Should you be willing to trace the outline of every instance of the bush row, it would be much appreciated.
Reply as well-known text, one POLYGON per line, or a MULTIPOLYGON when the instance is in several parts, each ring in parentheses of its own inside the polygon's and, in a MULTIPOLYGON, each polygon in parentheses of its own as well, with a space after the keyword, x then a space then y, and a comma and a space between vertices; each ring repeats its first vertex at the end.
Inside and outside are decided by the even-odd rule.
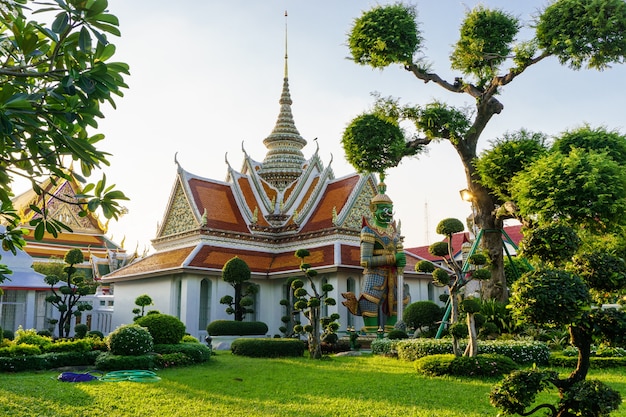
MULTIPOLYGON (((376 354, 393 354, 397 352, 398 359, 409 361, 414 361, 423 357, 432 355, 452 353, 452 339, 432 339, 420 338, 418 339, 392 340, 386 339, 377 340, 372 342, 372 352, 376 354)), ((550 356, 550 351, 547 345, 542 342, 516 341, 478 341, 478 349, 480 354, 497 354, 507 356, 515 362, 519 364, 547 364, 550 356)), ((465 349, 466 344, 462 343, 460 348, 465 349)))
POLYGON ((252 357, 300 357, 304 354, 305 348, 305 343, 298 339, 261 338, 251 339, 241 338, 233 341, 231 345, 231 352, 236 355, 252 357))
POLYGON ((215 320, 207 325, 207 333, 212 336, 236 336, 259 335, 265 335, 268 331, 268 326, 262 322, 248 322, 228 320, 215 320))
MULTIPOLYGON (((593 368, 609 368, 622 367, 626 366, 626 357, 596 357, 592 356, 590 359, 590 366, 593 368)), ((565 355, 561 353, 552 353, 549 360, 549 365, 555 367, 575 368, 577 365, 578 358, 573 356, 565 355)))
POLYGON ((474 357, 457 357, 453 354, 437 354, 420 358, 415 361, 415 369, 420 373, 431 376, 440 376, 447 375, 471 377, 495 377, 507 374, 518 368, 518 365, 510 358, 506 356, 498 354, 480 354, 474 357))
POLYGON ((48 353, 26 356, 25 355, 12 357, 0 357, 0 371, 9 372, 44 370, 67 366, 89 366, 94 364, 97 357, 104 353, 100 351, 91 351, 87 352, 74 352, 48 353))

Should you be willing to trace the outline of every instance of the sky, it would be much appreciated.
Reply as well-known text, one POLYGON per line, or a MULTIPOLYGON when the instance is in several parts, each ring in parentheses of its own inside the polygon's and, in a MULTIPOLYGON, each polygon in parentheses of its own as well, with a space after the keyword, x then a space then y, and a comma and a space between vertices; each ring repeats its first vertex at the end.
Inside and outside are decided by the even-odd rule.
MULTIPOLYGON (((422 105, 438 100, 461 106, 473 106, 470 96, 454 95, 431 83, 425 84, 397 65, 378 71, 348 60, 347 35, 355 19, 375 5, 396 2, 359 0, 202 0, 109 0, 109 11, 120 19, 121 38, 109 38, 118 48, 113 60, 129 63, 131 71, 125 96, 116 100, 117 109, 107 108, 98 130, 107 136, 100 148, 112 154, 104 171, 110 184, 116 184, 131 200, 123 203, 129 212, 118 221, 109 223, 108 236, 129 250, 153 251, 150 243, 163 217, 176 177, 175 155, 183 168, 199 176, 225 181, 227 171, 226 158, 235 169, 242 167, 243 158, 242 145, 253 160, 262 161, 267 151, 262 142, 272 131, 278 115, 284 65, 286 23, 288 35, 288 60, 292 110, 297 129, 309 144, 302 150, 307 159, 314 154, 316 137, 324 165, 331 164, 337 179, 355 170, 347 163, 340 142, 346 125, 373 104, 372 92, 400 98, 401 102, 422 105)), ((550 57, 529 69, 501 91, 499 98, 505 110, 493 118, 481 138, 481 150, 504 133, 524 128, 553 136, 587 123, 594 127, 603 126, 626 133, 625 65, 600 72, 593 70, 572 71, 550 57)), ((396 219, 401 220, 406 247, 423 246, 443 238, 434 232, 438 221, 450 217, 465 219, 471 212, 470 204, 461 200, 458 191, 467 187, 461 160, 448 142, 433 144, 427 154, 406 160, 387 172, 387 193, 394 202, 396 219)), ((435 72, 449 81, 460 75, 449 68, 449 57, 465 12, 478 4, 504 9, 529 24, 537 11, 545 6, 545 1, 475 0, 415 1, 426 57, 435 72)), ((529 39, 531 30, 522 31, 517 40, 529 39)))

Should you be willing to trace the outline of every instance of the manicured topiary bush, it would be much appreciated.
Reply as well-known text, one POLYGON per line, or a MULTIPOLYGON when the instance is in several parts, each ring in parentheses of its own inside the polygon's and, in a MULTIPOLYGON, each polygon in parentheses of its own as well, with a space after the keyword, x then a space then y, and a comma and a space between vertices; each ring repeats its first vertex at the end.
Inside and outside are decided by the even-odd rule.
POLYGON ((133 356, 125 355, 115 355, 110 352, 106 352, 99 355, 96 360, 94 365, 96 369, 104 371, 127 370, 153 370, 156 366, 156 359, 157 355, 151 354, 131 355, 133 356))
POLYGON ((268 326, 262 322, 244 322, 229 320, 216 320, 207 325, 207 331, 210 336, 235 336, 258 335, 265 335, 268 331, 268 326))
POLYGON ((138 318, 134 323, 138 325, 147 328, 152 336, 154 344, 173 344, 180 343, 185 333, 185 325, 176 317, 164 314, 151 314, 138 318))
MULTIPOLYGON (((478 341, 478 350, 479 354, 500 354, 508 357, 518 364, 547 364, 550 356, 550 350, 546 343, 533 341, 492 341, 488 340, 486 341, 478 341)), ((398 358, 407 361, 414 361, 420 358, 431 355, 452 353, 452 339, 408 339, 395 342, 395 348, 398 353, 398 358)), ((461 342, 461 349, 465 349, 467 343, 461 342)))
POLYGON ((87 337, 94 337, 102 339, 104 339, 104 334, 101 332, 96 330, 92 330, 87 333, 87 337))
POLYGON ((52 344, 52 338, 45 336, 38 335, 35 329, 27 329, 25 330, 20 327, 15 333, 15 336, 13 340, 17 345, 21 344, 34 345, 39 347, 44 352, 48 346, 52 344))
POLYGON ((300 357, 304 354, 305 346, 304 342, 298 339, 282 339, 268 338, 248 339, 243 338, 234 340, 230 347, 233 354, 242 356, 253 357, 300 357))
POLYGON ((415 369, 420 373, 431 376, 438 376, 447 375, 473 377, 484 377, 499 376, 509 373, 518 368, 517 364, 507 356, 494 354, 482 354, 472 357, 465 356, 457 357, 452 354, 440 354, 423 357, 415 361, 415 369))
POLYGON ((83 324, 77 324, 74 328, 74 333, 76 338, 82 339, 82 338, 86 337, 88 330, 89 330, 87 325, 83 324))
POLYGON ((178 344, 162 344, 154 346, 154 352, 163 355, 177 353, 185 354, 193 363, 202 363, 208 361, 211 356, 211 350, 208 346, 198 343, 180 343, 178 344))
POLYGON ((403 339, 407 339, 408 337, 407 333, 404 331, 396 329, 389 331, 388 335, 387 333, 387 338, 392 340, 403 339))
MULTIPOLYGON (((119 327, 108 336, 107 341, 111 354, 115 355, 134 356, 144 355, 153 351, 153 338, 147 329, 136 324, 131 324, 119 327)), ((125 368, 129 370, 134 368, 125 368)))
MULTIPOLYGON (((30 371, 52 369, 67 366, 93 366, 97 357, 103 353, 99 351, 90 351, 88 352, 77 352, 47 353, 36 355, 30 355, 28 356, 22 355, 11 357, 4 356, 0 357, 0 372, 9 372, 30 371)), ((30 345, 18 345, 22 347, 30 345)))

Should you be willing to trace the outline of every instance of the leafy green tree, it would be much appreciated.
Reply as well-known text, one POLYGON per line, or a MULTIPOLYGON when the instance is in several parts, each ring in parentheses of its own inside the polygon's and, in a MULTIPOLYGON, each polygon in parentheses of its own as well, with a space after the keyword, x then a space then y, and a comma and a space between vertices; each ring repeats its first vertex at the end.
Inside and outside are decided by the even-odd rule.
MULTIPOLYGON (((500 99, 504 88, 531 67, 550 57, 556 57, 560 63, 576 70, 583 68, 602 70, 614 63, 623 63, 626 49, 626 3, 622 0, 556 0, 537 14, 536 21, 530 24, 530 30, 534 29, 534 37, 524 41, 516 41, 523 25, 518 18, 502 10, 494 10, 481 6, 468 11, 460 29, 460 36, 451 53, 451 67, 463 75, 448 81, 432 70, 425 60, 416 57, 423 52, 423 40, 416 18, 417 13, 414 7, 399 3, 378 6, 366 11, 356 19, 348 34, 348 47, 355 63, 381 69, 397 63, 420 81, 433 83, 451 94, 463 94, 473 99, 475 106, 472 112, 438 101, 421 106, 401 105, 396 98, 379 98, 369 113, 398 126, 403 121, 412 121, 418 133, 410 137, 405 135, 403 156, 417 155, 433 143, 448 141, 456 150, 465 169, 468 186, 476 209, 476 224, 484 230, 499 230, 507 214, 497 209, 497 201, 492 190, 485 186, 475 165, 479 140, 491 119, 505 109, 500 99)), ((488 251, 493 274, 484 289, 487 297, 506 300, 507 294, 503 266, 503 243, 499 233, 484 233, 483 245, 488 251)), ((375 163, 376 152, 353 141, 354 135, 346 133, 343 137, 348 161, 360 161, 356 168, 376 171, 382 168, 389 168, 401 159, 394 151, 386 164, 375 163), (364 158, 371 159, 373 163, 363 162, 364 158)), ((367 128, 367 118, 361 115, 351 123, 346 131, 357 130, 354 124, 363 124, 363 131, 367 128)), ((384 140, 378 150, 380 154, 388 154, 388 142, 384 140)), ((398 142, 392 141, 394 150, 398 142)), ((371 146, 369 139, 362 139, 371 146)), ((369 137, 377 138, 373 132, 369 137)))
MULTIPOLYGON (((85 213, 100 209, 106 218, 117 218, 122 210, 118 201, 128 199, 122 192, 107 184, 105 175, 95 183, 86 183, 94 170, 109 164, 106 153, 95 147, 105 136, 94 131, 103 115, 100 107, 104 102, 115 107, 114 96, 122 96, 122 89, 127 87, 122 76, 128 73, 128 64, 110 61, 116 49, 108 40, 108 35, 119 36, 118 19, 107 11, 108 0, 56 0, 52 3, 29 0, 3 1, 0 10, 0 143, 0 217, 7 225, 7 230, 0 237, 5 248, 14 251, 24 245, 19 216, 12 204, 12 185, 15 178, 21 177, 29 180, 35 193, 42 195, 47 192, 40 185, 43 177, 74 179, 85 185, 78 201, 69 202, 80 205, 85 213), (49 23, 42 23, 31 19, 44 15, 49 23)), ((30 207, 39 214, 29 224, 35 227, 35 237, 40 238, 46 231, 54 235, 69 228, 58 220, 51 218, 45 206, 40 208, 30 207)))
POLYGON ((584 127, 564 134, 555 140, 550 152, 533 161, 522 171, 512 177, 510 189, 512 197, 519 209, 518 214, 527 226, 520 247, 520 255, 531 261, 535 269, 522 275, 512 286, 511 305, 513 314, 519 323, 551 328, 567 327, 571 344, 578 350, 577 366, 568 377, 562 378, 556 373, 539 369, 515 372, 491 390, 491 402, 506 413, 530 414, 545 408, 554 416, 584 415, 589 416, 607 416, 621 404, 620 394, 598 381, 587 380, 593 344, 623 344, 626 340, 626 310, 602 307, 602 303, 619 301, 626 290, 626 263, 618 247, 623 245, 624 219, 613 211, 623 211, 626 198, 624 191, 626 170, 622 151, 626 145, 626 137, 606 130, 584 127), (540 404, 529 411, 538 393, 550 387, 557 387, 561 400, 556 404, 540 404))
POLYGON ((305 249, 300 249, 295 252, 295 256, 300 259, 300 270, 304 273, 309 285, 309 290, 306 289, 303 281, 299 279, 293 280, 291 285, 297 300, 294 304, 294 308, 302 312, 309 322, 309 324, 304 326, 299 324, 294 326, 294 332, 299 333, 306 334, 308 338, 308 348, 311 359, 320 359, 322 355, 321 343, 335 335, 339 327, 337 320, 340 318, 339 314, 334 313, 327 317, 322 317, 322 305, 327 305, 331 306, 336 305, 336 300, 328 296, 328 293, 333 290, 333 286, 327 283, 323 284, 319 291, 313 279, 317 276, 317 271, 311 268, 310 264, 305 263, 305 258, 310 255, 309 251, 305 249))
POLYGON ((151 297, 146 294, 138 296, 135 300, 135 304, 139 307, 132 310, 135 315, 133 319, 135 321, 144 316, 145 308, 146 306, 153 305, 153 301, 151 297))
POLYGON ((97 287, 97 283, 90 279, 85 278, 81 273, 77 273, 78 269, 75 265, 81 265, 84 261, 84 257, 82 253, 79 249, 71 249, 65 255, 64 260, 67 265, 63 269, 63 275, 47 275, 44 279, 47 284, 51 287, 52 295, 46 297, 46 301, 53 305, 59 311, 58 331, 60 337, 68 337, 71 329, 71 322, 72 318, 81 316, 83 311, 88 311, 93 309, 92 305, 81 301, 82 297, 94 293, 97 287), (55 288, 59 283, 65 283, 61 287, 55 288))
MULTIPOLYGON (((472 280, 488 280, 491 276, 490 270, 485 268, 469 270, 469 264, 479 267, 487 264, 487 257, 481 253, 475 253, 467 260, 468 265, 459 265, 454 258, 452 243, 452 235, 464 231, 464 225, 459 219, 449 218, 439 222, 436 229, 437 233, 445 236, 445 240, 432 244, 429 248, 429 253, 442 259, 448 268, 448 272, 442 268, 433 268, 432 264, 423 262, 417 263, 415 268, 417 272, 432 273, 434 284, 440 286, 447 286, 449 293, 450 313, 449 322, 451 326, 459 323, 460 316, 461 290, 472 280)), ((477 353, 476 344, 477 334, 475 328, 468 329, 471 340, 469 345, 474 347, 466 352, 474 357, 477 353)), ((452 332, 453 340, 453 353, 457 356, 461 356, 460 341, 456 333, 452 332)), ((471 314, 479 312, 472 308, 471 314)), ((467 321, 473 326, 474 322, 472 317, 471 323, 467 321)))
POLYGON ((251 272, 247 263, 240 258, 235 256, 224 265, 222 272, 223 279, 233 287, 235 291, 235 296, 226 295, 220 299, 220 303, 228 306, 226 310, 226 314, 234 314, 235 321, 243 321, 245 315, 255 312, 251 307, 254 301, 253 297, 258 291, 258 286, 246 283, 251 279, 251 272))

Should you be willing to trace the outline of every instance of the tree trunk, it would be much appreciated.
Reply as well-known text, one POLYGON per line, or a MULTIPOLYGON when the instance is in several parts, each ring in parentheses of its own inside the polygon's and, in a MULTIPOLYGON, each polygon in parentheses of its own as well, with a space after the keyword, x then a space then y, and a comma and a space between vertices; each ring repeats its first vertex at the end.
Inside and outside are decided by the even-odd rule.
POLYGON ((309 351, 311 359, 320 359, 322 355, 320 337, 320 329, 321 325, 320 320, 320 307, 311 307, 310 312, 310 321, 313 328, 311 333, 309 335, 309 351))
POLYGON ((478 344, 476 328, 475 323, 475 318, 473 312, 472 314, 468 313, 467 316, 467 322, 468 332, 469 336, 468 345, 465 352, 465 356, 474 357, 478 354, 478 344))
POLYGON ((234 317, 235 321, 243 321, 243 315, 242 306, 240 305, 242 297, 242 283, 238 283, 234 285, 233 286, 235 290, 234 305, 234 317))

